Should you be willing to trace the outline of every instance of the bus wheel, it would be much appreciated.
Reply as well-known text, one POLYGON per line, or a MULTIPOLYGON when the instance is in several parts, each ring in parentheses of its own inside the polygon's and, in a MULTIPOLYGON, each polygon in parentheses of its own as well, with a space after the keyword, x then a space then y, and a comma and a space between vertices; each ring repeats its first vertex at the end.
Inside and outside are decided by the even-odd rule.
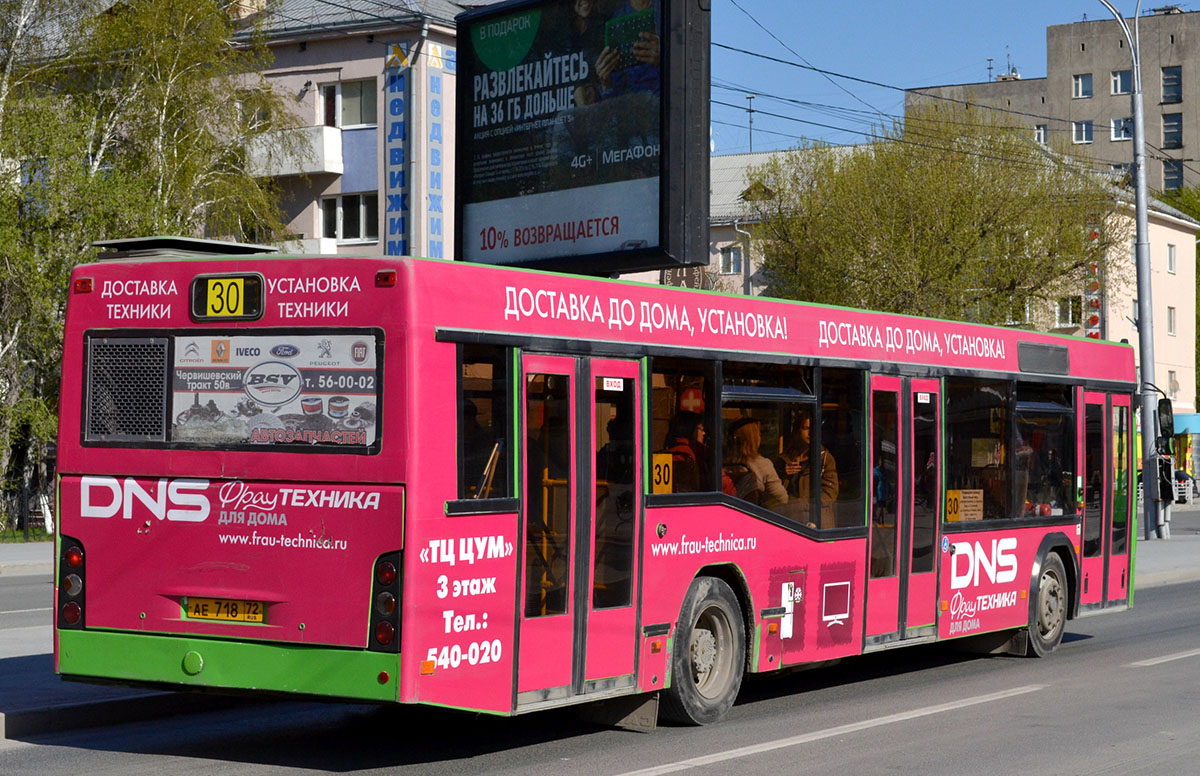
POLYGON ((697 577, 690 585, 683 604, 672 650, 672 680, 670 688, 664 694, 662 711, 665 718, 683 724, 703 725, 718 721, 729 711, 738 693, 745 665, 745 632, 741 610, 736 597, 727 583, 715 577, 697 577))
POLYGON ((1035 612, 1029 627, 1029 640, 1027 655, 1041 657, 1045 656, 1054 651, 1061 641, 1064 632, 1067 612, 1067 593, 1065 569, 1058 555, 1051 552, 1043 558, 1040 576, 1034 593, 1035 599, 1035 612))

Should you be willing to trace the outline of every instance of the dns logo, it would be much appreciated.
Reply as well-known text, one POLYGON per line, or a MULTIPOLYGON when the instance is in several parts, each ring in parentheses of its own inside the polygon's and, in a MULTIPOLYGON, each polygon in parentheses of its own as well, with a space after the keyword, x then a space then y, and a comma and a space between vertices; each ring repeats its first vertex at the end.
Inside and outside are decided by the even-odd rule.
POLYGON ((108 518, 121 513, 124 519, 131 519, 135 504, 142 510, 146 510, 157 519, 181 522, 204 522, 209 515, 211 507, 206 493, 209 483, 207 479, 159 479, 147 488, 132 478, 125 478, 123 483, 111 476, 83 476, 80 481, 80 513, 81 517, 108 518))
POLYGON ((961 542, 954 543, 951 558, 951 589, 958 589, 979 584, 981 572, 986 579, 994 584, 1002 584, 1015 581, 1017 572, 1017 560, 1014 551, 1018 545, 1015 537, 991 540, 990 553, 978 542, 971 543, 961 542))

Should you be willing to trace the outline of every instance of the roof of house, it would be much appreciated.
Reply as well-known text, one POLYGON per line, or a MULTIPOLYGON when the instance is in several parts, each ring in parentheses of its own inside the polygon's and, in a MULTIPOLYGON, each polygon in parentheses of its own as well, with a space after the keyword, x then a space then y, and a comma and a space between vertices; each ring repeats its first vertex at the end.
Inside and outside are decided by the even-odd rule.
POLYGON ((728 223, 745 216, 746 210, 742 196, 748 187, 747 172, 750 168, 762 165, 779 152, 775 151, 710 156, 710 223, 728 223))
POLYGON ((281 0, 269 6, 264 19, 265 32, 270 36, 302 33, 335 31, 350 28, 368 28, 428 20, 453 26, 455 17, 471 5, 442 0, 339 0, 335 3, 319 0, 281 0))

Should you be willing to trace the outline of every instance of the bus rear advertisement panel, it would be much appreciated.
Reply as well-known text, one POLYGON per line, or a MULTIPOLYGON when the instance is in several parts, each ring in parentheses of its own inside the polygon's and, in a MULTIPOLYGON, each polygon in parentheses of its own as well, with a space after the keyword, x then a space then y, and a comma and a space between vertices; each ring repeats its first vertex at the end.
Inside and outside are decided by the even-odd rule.
POLYGON ((61 477, 60 512, 69 518, 63 528, 86 552, 87 585, 84 596, 87 627, 355 647, 367 646, 372 567, 381 553, 403 548, 404 493, 402 487, 293 482, 263 482, 174 477, 150 478, 89 475, 61 477))

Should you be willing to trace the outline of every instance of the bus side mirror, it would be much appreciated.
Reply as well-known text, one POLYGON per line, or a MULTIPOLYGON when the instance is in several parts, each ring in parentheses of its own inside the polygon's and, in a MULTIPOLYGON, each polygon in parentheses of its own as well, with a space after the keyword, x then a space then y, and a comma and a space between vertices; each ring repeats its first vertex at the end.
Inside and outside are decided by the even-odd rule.
POLYGON ((1158 404, 1159 426, 1159 436, 1169 438, 1174 436, 1173 410, 1171 400, 1164 398, 1159 400, 1158 404))
POLYGON ((1170 399, 1162 398, 1158 403, 1159 428, 1157 446, 1160 454, 1167 455, 1171 454, 1174 434, 1173 409, 1170 399))

